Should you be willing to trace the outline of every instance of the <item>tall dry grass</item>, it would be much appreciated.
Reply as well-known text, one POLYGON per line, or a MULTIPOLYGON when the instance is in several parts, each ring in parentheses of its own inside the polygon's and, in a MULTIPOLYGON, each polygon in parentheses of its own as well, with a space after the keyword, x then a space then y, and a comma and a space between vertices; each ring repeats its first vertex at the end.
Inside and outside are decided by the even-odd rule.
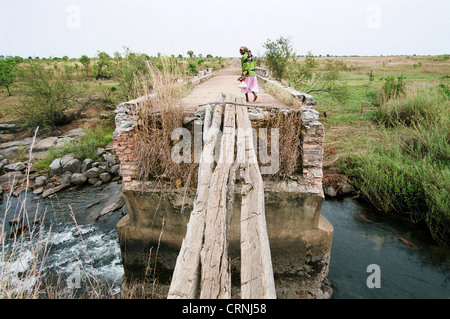
MULTIPOLYGON (((300 110, 292 110, 288 113, 274 109, 273 108, 270 115, 266 117, 264 121, 256 127, 256 133, 261 134, 257 128, 267 128, 267 154, 271 157, 273 151, 278 152, 279 160, 279 170, 271 176, 283 177, 282 178, 300 174, 302 173, 301 146, 301 127, 302 123, 300 110), (279 133, 278 150, 272 150, 272 137, 271 130, 277 128, 279 133)), ((268 165, 260 162, 259 165, 262 166, 268 165)))
POLYGON ((183 126, 184 111, 183 106, 179 103, 179 99, 183 92, 183 88, 177 84, 177 80, 176 76, 172 71, 174 67, 168 59, 161 59, 162 67, 158 67, 148 62, 147 61, 148 76, 141 77, 139 80, 146 95, 153 93, 153 97, 144 101, 139 105, 140 119, 140 124, 137 129, 135 136, 135 160, 139 168, 138 177, 141 180, 154 179, 165 179, 180 185, 181 182, 185 184, 194 182, 195 175, 195 169, 199 166, 194 163, 190 164, 178 164, 173 162, 171 155, 172 147, 176 143, 170 139, 174 130, 183 126))

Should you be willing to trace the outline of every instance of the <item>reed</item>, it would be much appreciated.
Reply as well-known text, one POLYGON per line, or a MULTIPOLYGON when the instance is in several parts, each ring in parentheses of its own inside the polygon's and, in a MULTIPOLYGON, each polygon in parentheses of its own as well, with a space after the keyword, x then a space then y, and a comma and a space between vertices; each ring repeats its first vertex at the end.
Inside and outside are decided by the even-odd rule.
POLYGON ((174 130, 183 126, 184 111, 183 106, 178 103, 179 97, 183 94, 183 90, 180 86, 176 84, 176 76, 171 70, 175 69, 170 65, 170 61, 166 59, 161 59, 162 67, 157 67, 151 63, 147 63, 149 77, 141 77, 140 82, 146 95, 154 93, 154 98, 148 99, 142 102, 139 109, 141 122, 137 129, 135 136, 135 160, 139 169, 138 178, 142 180, 153 179, 165 179, 171 182, 176 182, 179 186, 181 181, 185 183, 194 181, 197 164, 178 164, 172 161, 171 153, 174 142, 171 137, 174 130))

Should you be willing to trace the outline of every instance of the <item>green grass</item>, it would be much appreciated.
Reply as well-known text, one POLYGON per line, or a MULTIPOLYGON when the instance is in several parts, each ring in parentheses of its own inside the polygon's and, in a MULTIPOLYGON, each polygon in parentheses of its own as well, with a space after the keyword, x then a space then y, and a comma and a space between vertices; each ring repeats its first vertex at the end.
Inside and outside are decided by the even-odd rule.
POLYGON ((317 93, 313 94, 318 103, 316 108, 320 113, 320 120, 325 126, 325 163, 334 163, 330 170, 346 175, 359 191, 361 196, 370 202, 382 212, 400 217, 415 222, 420 221, 427 225, 433 238, 450 246, 450 200, 449 196, 450 184, 450 105, 448 88, 450 84, 450 63, 449 59, 426 57, 353 57, 351 58, 336 58, 345 62, 346 67, 341 74, 340 81, 346 81, 351 94, 345 102, 338 102, 325 94, 317 93), (381 99, 382 88, 386 78, 402 76, 406 85, 406 93, 386 102, 381 99), (374 73, 373 81, 368 77, 371 69, 374 73))
POLYGON ((65 143, 62 147, 58 148, 53 147, 48 150, 46 157, 35 162, 33 165, 38 171, 47 170, 54 159, 59 158, 67 154, 73 153, 78 158, 82 160, 88 158, 95 160, 101 160, 97 155, 97 150, 99 147, 103 147, 113 140, 113 134, 115 127, 111 123, 103 122, 101 124, 94 126, 84 128, 85 135, 78 140, 72 141, 65 143))
POLYGON ((367 151, 348 154, 339 163, 339 168, 349 176, 365 198, 381 211, 405 217, 415 222, 420 221, 425 222, 434 238, 446 244, 450 244, 450 230, 447 223, 450 218, 450 148, 449 144, 450 128, 450 100, 435 88, 411 91, 404 97, 389 101, 381 106, 379 116, 381 120, 379 130, 382 139, 376 143, 366 142, 367 151), (384 127, 383 123, 389 124, 384 127))

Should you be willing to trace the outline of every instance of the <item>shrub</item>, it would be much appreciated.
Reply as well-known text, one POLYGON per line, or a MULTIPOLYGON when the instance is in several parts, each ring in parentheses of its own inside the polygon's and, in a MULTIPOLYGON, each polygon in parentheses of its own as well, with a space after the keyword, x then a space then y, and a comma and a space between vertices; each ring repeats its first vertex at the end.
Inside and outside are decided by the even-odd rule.
POLYGON ((379 112, 379 117, 381 121, 387 125, 395 126, 399 124, 410 125, 417 122, 431 124, 444 118, 449 116, 449 99, 447 95, 441 94, 435 89, 425 89, 410 91, 405 95, 398 99, 392 99, 381 105, 379 112))
POLYGON ((280 37, 279 39, 273 41, 268 39, 263 45, 266 50, 265 56, 268 67, 271 71, 276 80, 282 80, 287 70, 288 63, 291 58, 295 56, 289 38, 280 37))
POLYGON ((19 74, 22 81, 25 85, 24 95, 21 100, 22 108, 16 109, 16 112, 25 119, 25 124, 32 126, 43 125, 49 125, 53 126, 65 124, 69 122, 84 109, 80 107, 76 110, 71 109, 77 104, 80 94, 73 84, 66 80, 61 71, 57 68, 46 68, 42 63, 36 62, 29 62, 23 64, 19 74), (69 115, 69 110, 74 111, 69 115))
POLYGON ((315 59, 311 53, 308 54, 302 64, 294 59, 290 62, 287 74, 288 84, 301 91, 309 94, 313 93, 322 92, 328 95, 341 103, 345 103, 349 99, 350 93, 346 82, 339 81, 341 76, 340 71, 343 66, 341 62, 330 59, 326 60, 324 65, 320 67, 319 63, 315 59))
POLYGON ((7 90, 9 96, 11 96, 10 87, 16 80, 16 76, 14 70, 16 64, 15 60, 11 59, 6 59, 8 60, 0 60, 0 86, 4 86, 7 90))
POLYGON ((397 80, 395 77, 388 77, 384 78, 384 82, 380 96, 381 102, 384 102, 389 100, 393 98, 399 97, 405 93, 406 89, 406 85, 404 81, 406 79, 402 76, 397 76, 397 80))
POLYGON ((194 75, 198 73, 198 64, 193 62, 189 62, 188 64, 189 72, 194 75))

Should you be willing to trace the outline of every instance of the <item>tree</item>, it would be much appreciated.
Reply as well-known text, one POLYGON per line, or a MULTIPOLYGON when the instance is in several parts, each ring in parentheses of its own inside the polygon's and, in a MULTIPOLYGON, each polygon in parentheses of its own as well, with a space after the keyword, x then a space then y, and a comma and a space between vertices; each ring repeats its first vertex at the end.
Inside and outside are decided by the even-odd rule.
POLYGON ((110 76, 111 71, 110 69, 112 64, 111 57, 105 52, 101 52, 99 51, 97 55, 97 61, 95 65, 94 66, 95 71, 97 72, 96 77, 97 81, 100 77, 105 78, 111 77, 110 76))
POLYGON ((89 71, 90 61, 91 61, 89 57, 85 55, 82 55, 79 60, 81 62, 85 69, 86 75, 87 76, 89 76, 89 71))
POLYGON ((331 97, 343 103, 348 99, 349 95, 348 87, 346 82, 339 81, 341 76, 339 70, 346 66, 339 62, 328 58, 322 67, 315 59, 314 55, 310 51, 302 64, 295 57, 289 64, 287 75, 288 85, 308 94, 319 92, 327 93, 331 97))
POLYGON ((194 55, 194 51, 190 50, 188 51, 187 52, 187 53, 191 59, 194 55))
POLYGON ((25 124, 33 126, 38 125, 49 125, 54 126, 68 123, 83 110, 83 106, 79 107, 77 111, 73 109, 76 105, 80 105, 78 98, 79 94, 75 85, 65 79, 62 73, 63 71, 57 68, 46 68, 44 64, 38 63, 30 62, 23 64, 18 73, 20 79, 24 84, 24 93, 21 99, 22 107, 17 108, 16 112, 25 119, 25 124))
POLYGON ((264 48, 267 50, 265 54, 266 58, 266 62, 273 75, 277 80, 281 80, 285 74, 289 60, 290 59, 295 56, 294 52, 291 45, 289 38, 280 37, 279 39, 273 41, 269 39, 263 44, 264 48))
POLYGON ((0 86, 4 86, 7 89, 9 96, 12 96, 10 89, 11 84, 16 80, 16 77, 14 73, 14 69, 16 65, 15 60, 11 59, 7 59, 9 60, 0 60, 0 86))

